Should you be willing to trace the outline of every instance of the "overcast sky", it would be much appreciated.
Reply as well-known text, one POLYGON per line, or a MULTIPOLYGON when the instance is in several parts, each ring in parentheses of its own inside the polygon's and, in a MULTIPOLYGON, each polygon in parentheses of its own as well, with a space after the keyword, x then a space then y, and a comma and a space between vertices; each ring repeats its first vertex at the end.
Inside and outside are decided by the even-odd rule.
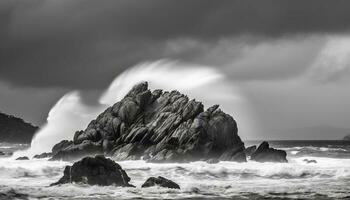
POLYGON ((4 0, 0 2, 0 111, 19 116, 39 126, 44 123, 51 106, 66 92, 77 89, 93 94, 101 92, 119 74, 130 67, 141 62, 167 58, 195 64, 201 64, 214 67, 224 73, 249 101, 261 129, 256 133, 244 138, 293 139, 337 139, 343 137, 350 128, 350 0, 311 0, 307 1, 265 0, 254 1, 246 0, 188 0, 184 1, 168 0, 121 0, 117 1, 51 0, 33 0, 29 1, 4 0), (295 129, 309 127, 333 127, 339 132, 325 133, 309 133, 299 132, 295 129))

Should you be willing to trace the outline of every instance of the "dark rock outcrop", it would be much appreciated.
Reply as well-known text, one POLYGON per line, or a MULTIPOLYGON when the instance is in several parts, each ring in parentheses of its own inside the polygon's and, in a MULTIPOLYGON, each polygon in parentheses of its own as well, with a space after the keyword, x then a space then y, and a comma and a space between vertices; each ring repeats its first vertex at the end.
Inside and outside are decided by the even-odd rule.
POLYGON ((170 188, 175 189, 180 189, 180 186, 176 183, 170 180, 160 176, 156 177, 152 177, 148 178, 145 182, 141 187, 148 187, 157 186, 170 188))
POLYGON ((0 112, 0 141, 2 142, 15 143, 30 143, 34 134, 38 129, 38 127, 32 125, 26 122, 22 119, 9 115, 0 112))
POLYGON ((105 186, 110 185, 131 187, 129 186, 133 186, 129 184, 130 179, 126 173, 121 167, 121 166, 110 159, 104 157, 104 156, 99 155, 94 157, 86 157, 79 161, 74 163, 72 166, 66 166, 63 177, 57 182, 50 185, 55 185, 75 182, 76 183, 82 183, 92 185, 98 185, 105 186))
POLYGON ((350 134, 346 136, 343 138, 343 140, 350 141, 350 134))
POLYGON ((251 146, 247 148, 246 148, 244 152, 245 152, 246 156, 251 156, 256 150, 256 146, 254 145, 252 146, 251 146))
POLYGON ((30 159, 26 156, 22 156, 24 157, 19 157, 15 159, 17 160, 28 160, 30 159))
POLYGON ((245 160, 244 145, 237 133, 237 125, 234 119, 229 115, 220 110, 217 104, 205 110, 202 103, 192 100, 177 91, 165 92, 159 90, 149 91, 147 82, 143 82, 134 86, 128 94, 119 102, 108 108, 94 120, 92 120, 84 131, 77 131, 74 136, 72 141, 63 141, 53 147, 53 160, 68 160, 77 159, 87 155, 102 154, 112 156, 118 160, 145 159, 150 162, 180 162, 221 157, 224 160, 244 162, 245 160))
POLYGON ((63 140, 62 141, 54 145, 52 149, 52 154, 54 154, 58 153, 58 152, 63 150, 73 144, 73 141, 63 140))
POLYGON ((288 162, 286 158, 287 155, 285 151, 281 150, 273 149, 275 148, 270 148, 268 142, 264 141, 265 142, 262 142, 256 150, 251 156, 251 160, 253 160, 259 162, 288 162))
POLYGON ((38 159, 47 158, 52 156, 52 153, 48 153, 44 152, 44 153, 32 156, 34 157, 32 158, 38 159))

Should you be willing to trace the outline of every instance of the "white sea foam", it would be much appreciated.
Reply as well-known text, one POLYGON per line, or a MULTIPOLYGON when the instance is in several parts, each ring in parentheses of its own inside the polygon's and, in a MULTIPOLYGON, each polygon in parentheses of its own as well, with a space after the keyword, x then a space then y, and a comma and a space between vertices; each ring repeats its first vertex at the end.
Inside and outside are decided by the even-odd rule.
POLYGON ((215 197, 219 198, 240 196, 244 193, 251 194, 255 193, 267 197, 271 192, 284 195, 289 194, 291 198, 296 192, 298 197, 306 198, 311 194, 324 194, 330 197, 345 197, 350 188, 348 183, 350 176, 350 159, 339 159, 312 157, 292 158, 289 163, 258 163, 250 161, 246 163, 222 162, 215 164, 210 164, 203 162, 160 164, 148 163, 141 161, 128 161, 118 162, 131 178, 131 183, 137 188, 117 188, 113 186, 103 187, 72 184, 50 187, 45 187, 61 178, 65 164, 66 165, 71 163, 41 160, 17 161, 12 158, 0 158, 0 184, 3 190, 14 188, 23 193, 29 194, 34 198, 57 198, 106 199, 157 198, 167 198, 172 199, 202 197, 215 197), (176 190, 156 187, 148 188, 140 188, 141 184, 150 176, 163 176, 176 182, 181 186, 181 190, 176 190), (317 163, 309 164, 305 163, 303 159, 316 159, 317 163))

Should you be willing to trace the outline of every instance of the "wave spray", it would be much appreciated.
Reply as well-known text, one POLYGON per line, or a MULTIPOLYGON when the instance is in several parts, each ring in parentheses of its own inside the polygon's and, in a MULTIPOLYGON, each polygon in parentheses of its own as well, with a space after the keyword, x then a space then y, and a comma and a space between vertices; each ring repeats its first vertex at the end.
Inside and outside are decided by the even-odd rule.
MULTIPOLYGON (((220 104, 224 111, 232 115, 234 110, 238 115, 233 116, 240 122, 239 117, 239 113, 247 112, 247 106, 242 106, 243 98, 238 89, 234 87, 226 80, 224 75, 212 67, 196 65, 176 61, 162 60, 158 61, 142 63, 127 70, 118 76, 114 80, 97 101, 98 105, 91 106, 85 104, 79 91, 73 91, 66 94, 53 106, 48 115, 47 122, 35 135, 31 143, 31 148, 24 152, 17 152, 15 156, 22 154, 30 156, 44 152, 50 152, 53 146, 60 141, 65 139, 71 140, 76 130, 84 130, 88 123, 92 120, 100 113, 107 108, 123 98, 132 86, 142 81, 148 81, 150 89, 176 90, 200 101, 206 106, 210 106, 213 104, 220 104)), ((240 123, 244 128, 244 124, 240 123)))

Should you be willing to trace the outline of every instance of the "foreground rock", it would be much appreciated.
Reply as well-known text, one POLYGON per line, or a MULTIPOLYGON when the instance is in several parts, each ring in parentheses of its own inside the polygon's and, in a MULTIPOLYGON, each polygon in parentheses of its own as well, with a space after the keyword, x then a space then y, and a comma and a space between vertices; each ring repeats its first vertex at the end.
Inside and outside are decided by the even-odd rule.
POLYGON ((19 157, 15 159, 17 160, 28 160, 30 159, 26 156, 22 156, 24 157, 19 157))
POLYGON ((130 179, 126 173, 121 167, 121 166, 116 163, 110 159, 108 159, 103 156, 97 156, 93 157, 86 157, 79 161, 74 163, 73 166, 66 166, 63 177, 59 181, 55 183, 51 184, 52 185, 62 184, 75 182, 76 183, 82 183, 92 185, 98 185, 105 186, 109 185, 122 186, 133 186, 129 184, 130 179))
POLYGON ((273 149, 275 148, 270 148, 268 142, 265 141, 261 143, 257 149, 251 156, 251 160, 253 160, 259 162, 280 162, 285 163, 283 162, 288 162, 286 158, 287 155, 285 151, 281 150, 273 149))
POLYGON ((156 177, 152 177, 148 178, 144 184, 140 187, 148 187, 157 186, 169 188, 176 189, 180 189, 180 186, 174 182, 170 180, 160 176, 156 177))
POLYGON ((217 104, 205 110, 203 104, 194 100, 191 100, 186 96, 176 91, 166 92, 159 90, 149 91, 147 82, 143 82, 133 87, 131 91, 119 102, 108 108, 94 120, 90 122, 85 130, 76 132, 72 141, 63 141, 54 146, 52 150, 53 154, 52 160, 71 160, 78 159, 87 155, 105 154, 113 157, 118 160, 144 159, 150 162, 184 162, 188 161, 215 158, 220 158, 224 160, 231 161, 246 162, 246 157, 244 152, 245 148, 244 145, 237 133, 237 125, 235 120, 229 115, 220 110, 217 104))

